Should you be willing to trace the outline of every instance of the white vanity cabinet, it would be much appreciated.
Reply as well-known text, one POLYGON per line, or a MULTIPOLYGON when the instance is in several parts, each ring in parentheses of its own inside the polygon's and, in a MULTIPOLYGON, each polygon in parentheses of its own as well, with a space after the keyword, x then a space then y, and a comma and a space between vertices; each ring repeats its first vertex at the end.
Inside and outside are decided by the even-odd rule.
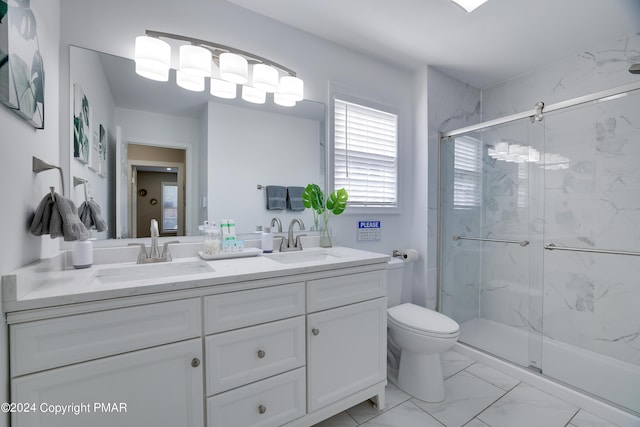
POLYGON ((11 402, 33 411, 11 413, 11 427, 110 427, 114 426, 201 427, 309 427, 370 398, 383 406, 386 381, 386 257, 355 250, 365 261, 306 267, 276 268, 265 258, 257 261, 265 270, 237 277, 247 259, 214 265, 216 270, 230 269, 229 277, 219 281, 200 279, 192 286, 178 281, 161 291, 152 292, 149 284, 110 298, 90 298, 74 303, 43 304, 8 311, 11 385, 11 402))
POLYGON ((201 342, 198 338, 187 341, 156 347, 46 371, 14 379, 12 383, 12 402, 34 404, 34 413, 12 413, 12 427, 62 427, 163 426, 167 427, 180 426, 203 426, 202 368, 195 360, 201 360, 201 342), (54 413, 63 410, 68 413, 54 413))
POLYGON ((188 299, 14 324, 10 325, 11 361, 11 396, 13 404, 28 405, 30 412, 11 413, 12 427, 57 427, 90 426, 94 427, 129 426, 188 426, 199 427, 203 425, 203 390, 200 299, 188 299))
POLYGON ((308 411, 313 412, 386 380, 386 275, 384 271, 377 271, 309 281, 307 285, 308 306, 307 325, 307 343, 308 411))
POLYGON ((216 332, 205 337, 207 408, 208 427, 248 426, 277 427, 304 416, 306 412, 305 349, 305 291, 304 282, 210 296, 205 298, 205 332, 216 332))

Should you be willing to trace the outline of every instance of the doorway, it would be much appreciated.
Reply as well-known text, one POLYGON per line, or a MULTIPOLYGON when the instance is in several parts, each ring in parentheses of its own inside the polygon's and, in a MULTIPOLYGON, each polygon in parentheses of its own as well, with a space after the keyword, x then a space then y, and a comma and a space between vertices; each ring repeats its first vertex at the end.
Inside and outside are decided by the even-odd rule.
POLYGON ((128 163, 131 179, 129 210, 129 220, 132 237, 150 237, 150 225, 151 219, 157 219, 161 236, 185 236, 185 208, 186 204, 185 189, 185 166, 186 150, 133 144, 129 144, 128 151, 128 163))

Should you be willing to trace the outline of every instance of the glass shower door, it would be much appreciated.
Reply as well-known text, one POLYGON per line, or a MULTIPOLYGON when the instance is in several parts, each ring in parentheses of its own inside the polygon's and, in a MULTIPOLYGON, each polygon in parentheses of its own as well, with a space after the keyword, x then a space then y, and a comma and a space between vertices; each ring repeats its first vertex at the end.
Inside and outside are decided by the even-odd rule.
POLYGON ((545 114, 547 162, 544 166, 545 231, 544 236, 544 334, 542 367, 544 374, 608 400, 640 414, 640 256, 635 256, 640 250, 640 91, 545 114))
POLYGON ((543 182, 543 175, 533 166, 543 153, 539 146, 544 130, 542 125, 524 119, 445 139, 441 143, 441 311, 461 324, 460 341, 525 366, 539 364, 541 350, 540 339, 542 304, 540 287, 532 286, 542 281, 536 279, 536 270, 531 268, 532 263, 540 262, 532 252, 532 247, 542 247, 542 232, 533 235, 536 214, 541 208, 536 192, 543 182))

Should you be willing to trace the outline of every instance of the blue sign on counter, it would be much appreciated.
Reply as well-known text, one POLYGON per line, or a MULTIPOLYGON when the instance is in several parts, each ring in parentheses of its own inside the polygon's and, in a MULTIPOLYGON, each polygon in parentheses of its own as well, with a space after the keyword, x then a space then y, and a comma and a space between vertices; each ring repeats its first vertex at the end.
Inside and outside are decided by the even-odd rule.
POLYGON ((377 220, 370 220, 368 221, 358 221, 358 241, 379 241, 381 234, 381 221, 377 220))

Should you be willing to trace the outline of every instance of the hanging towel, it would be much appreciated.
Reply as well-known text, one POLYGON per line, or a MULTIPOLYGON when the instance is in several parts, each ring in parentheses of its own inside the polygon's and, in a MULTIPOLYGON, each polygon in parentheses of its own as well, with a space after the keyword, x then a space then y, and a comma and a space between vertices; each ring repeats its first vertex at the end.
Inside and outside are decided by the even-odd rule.
POLYGON ((63 237, 65 241, 82 240, 88 239, 89 235, 86 228, 78 216, 77 209, 71 200, 65 198, 57 193, 54 193, 55 201, 52 198, 52 194, 47 194, 43 199, 36 210, 30 229, 31 233, 38 236, 49 233, 51 238, 63 237))
POLYGON ((286 210, 286 195, 287 191, 286 187, 280 186, 266 186, 267 200, 267 210, 286 210))
POLYGON ((292 211, 304 211, 305 207, 303 203, 302 195, 305 189, 304 187, 287 187, 287 208, 292 211))
POLYGON ((50 194, 44 197, 40 203, 37 208, 33 219, 30 227, 30 231, 33 235, 38 236, 49 234, 51 218, 54 202, 50 194))
POLYGON ((99 232, 106 231, 108 227, 105 220, 101 217, 101 208, 93 199, 89 199, 89 200, 82 203, 79 209, 79 215, 80 219, 87 229, 95 229, 99 232))

